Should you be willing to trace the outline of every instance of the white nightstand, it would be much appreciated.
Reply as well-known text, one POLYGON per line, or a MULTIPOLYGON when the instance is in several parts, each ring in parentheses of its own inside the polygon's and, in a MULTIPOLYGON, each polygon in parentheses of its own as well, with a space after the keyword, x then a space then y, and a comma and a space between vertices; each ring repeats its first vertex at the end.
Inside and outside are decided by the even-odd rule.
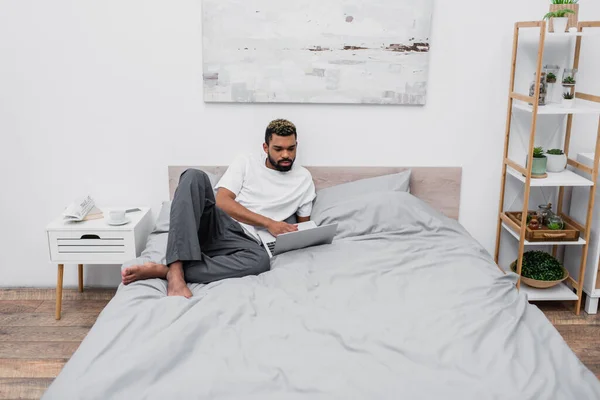
MULTIPOLYGON (((78 264, 79 291, 83 292, 83 264, 122 264, 139 256, 145 247, 148 236, 153 228, 149 207, 138 207, 141 211, 128 212, 126 215, 130 222, 119 226, 108 225, 105 218, 79 222, 64 222, 61 216, 47 225, 46 229, 50 259, 52 263, 58 264, 58 271, 56 295, 56 320, 60 319, 61 312, 64 263, 78 264)), ((106 217, 110 208, 101 208, 106 217)))

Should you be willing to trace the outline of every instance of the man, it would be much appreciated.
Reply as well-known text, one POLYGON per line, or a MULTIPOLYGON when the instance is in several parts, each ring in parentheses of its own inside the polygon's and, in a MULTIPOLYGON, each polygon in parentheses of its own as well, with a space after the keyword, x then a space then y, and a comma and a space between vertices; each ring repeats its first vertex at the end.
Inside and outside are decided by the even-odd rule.
POLYGON ((298 230, 297 226, 283 221, 296 214, 298 222, 304 222, 310 219, 315 190, 310 172, 301 166, 294 165, 297 149, 297 134, 295 125, 286 120, 278 119, 270 123, 265 131, 264 155, 260 157, 249 156, 237 159, 228 169, 216 186, 218 190, 216 200, 207 174, 199 170, 189 169, 182 174, 171 205, 169 233, 165 265, 150 262, 126 268, 122 274, 122 280, 125 285, 138 280, 153 278, 168 279, 168 295, 191 297, 192 293, 185 283, 207 283, 227 278, 257 275, 270 269, 270 260, 257 235, 257 229, 267 229, 273 236, 298 230))

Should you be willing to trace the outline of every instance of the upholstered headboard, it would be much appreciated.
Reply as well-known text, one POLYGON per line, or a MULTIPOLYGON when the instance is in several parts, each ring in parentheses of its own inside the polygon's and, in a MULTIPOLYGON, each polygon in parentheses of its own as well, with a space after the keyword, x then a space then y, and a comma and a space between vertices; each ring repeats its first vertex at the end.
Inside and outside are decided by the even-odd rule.
MULTIPOLYGON (((361 179, 397 173, 410 168, 412 170, 410 186, 411 193, 429 204, 451 218, 458 219, 459 213, 462 167, 305 167, 311 172, 317 191, 324 188, 361 179)), ((181 174, 188 168, 194 168, 204 170, 220 177, 226 170, 227 166, 169 166, 169 186, 170 198, 172 199, 181 174)))

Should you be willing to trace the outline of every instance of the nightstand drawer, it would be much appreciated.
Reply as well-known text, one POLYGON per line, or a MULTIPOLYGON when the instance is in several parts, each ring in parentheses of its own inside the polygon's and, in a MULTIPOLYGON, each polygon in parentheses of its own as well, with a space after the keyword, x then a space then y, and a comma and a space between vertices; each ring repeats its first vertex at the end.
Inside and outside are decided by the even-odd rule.
POLYGON ((132 231, 91 231, 52 231, 48 232, 49 246, 52 260, 67 261, 87 260, 96 259, 99 261, 120 261, 130 259, 136 257, 134 234, 132 231))

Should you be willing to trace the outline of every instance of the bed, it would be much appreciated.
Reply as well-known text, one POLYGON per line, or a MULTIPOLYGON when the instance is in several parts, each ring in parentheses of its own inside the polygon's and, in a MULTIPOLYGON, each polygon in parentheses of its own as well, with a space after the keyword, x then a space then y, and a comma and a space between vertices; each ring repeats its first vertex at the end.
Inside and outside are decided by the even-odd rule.
MULTIPOLYGON (((259 275, 225 280, 206 285, 189 285, 194 295, 191 299, 166 296, 166 280, 153 279, 122 286, 100 315, 86 338, 44 395, 44 399, 512 399, 600 399, 600 382, 577 358, 542 312, 515 289, 515 274, 502 274, 486 251, 458 223, 461 168, 311 168, 318 191, 312 217, 319 223, 338 222, 338 231, 333 244, 289 252, 273 258, 270 272, 259 275)), ((168 231, 169 202, 164 203, 143 255, 122 267, 148 260, 163 262, 168 231)), ((169 167, 171 195, 185 167, 169 167)), ((216 180, 223 167, 203 167, 216 180)))

